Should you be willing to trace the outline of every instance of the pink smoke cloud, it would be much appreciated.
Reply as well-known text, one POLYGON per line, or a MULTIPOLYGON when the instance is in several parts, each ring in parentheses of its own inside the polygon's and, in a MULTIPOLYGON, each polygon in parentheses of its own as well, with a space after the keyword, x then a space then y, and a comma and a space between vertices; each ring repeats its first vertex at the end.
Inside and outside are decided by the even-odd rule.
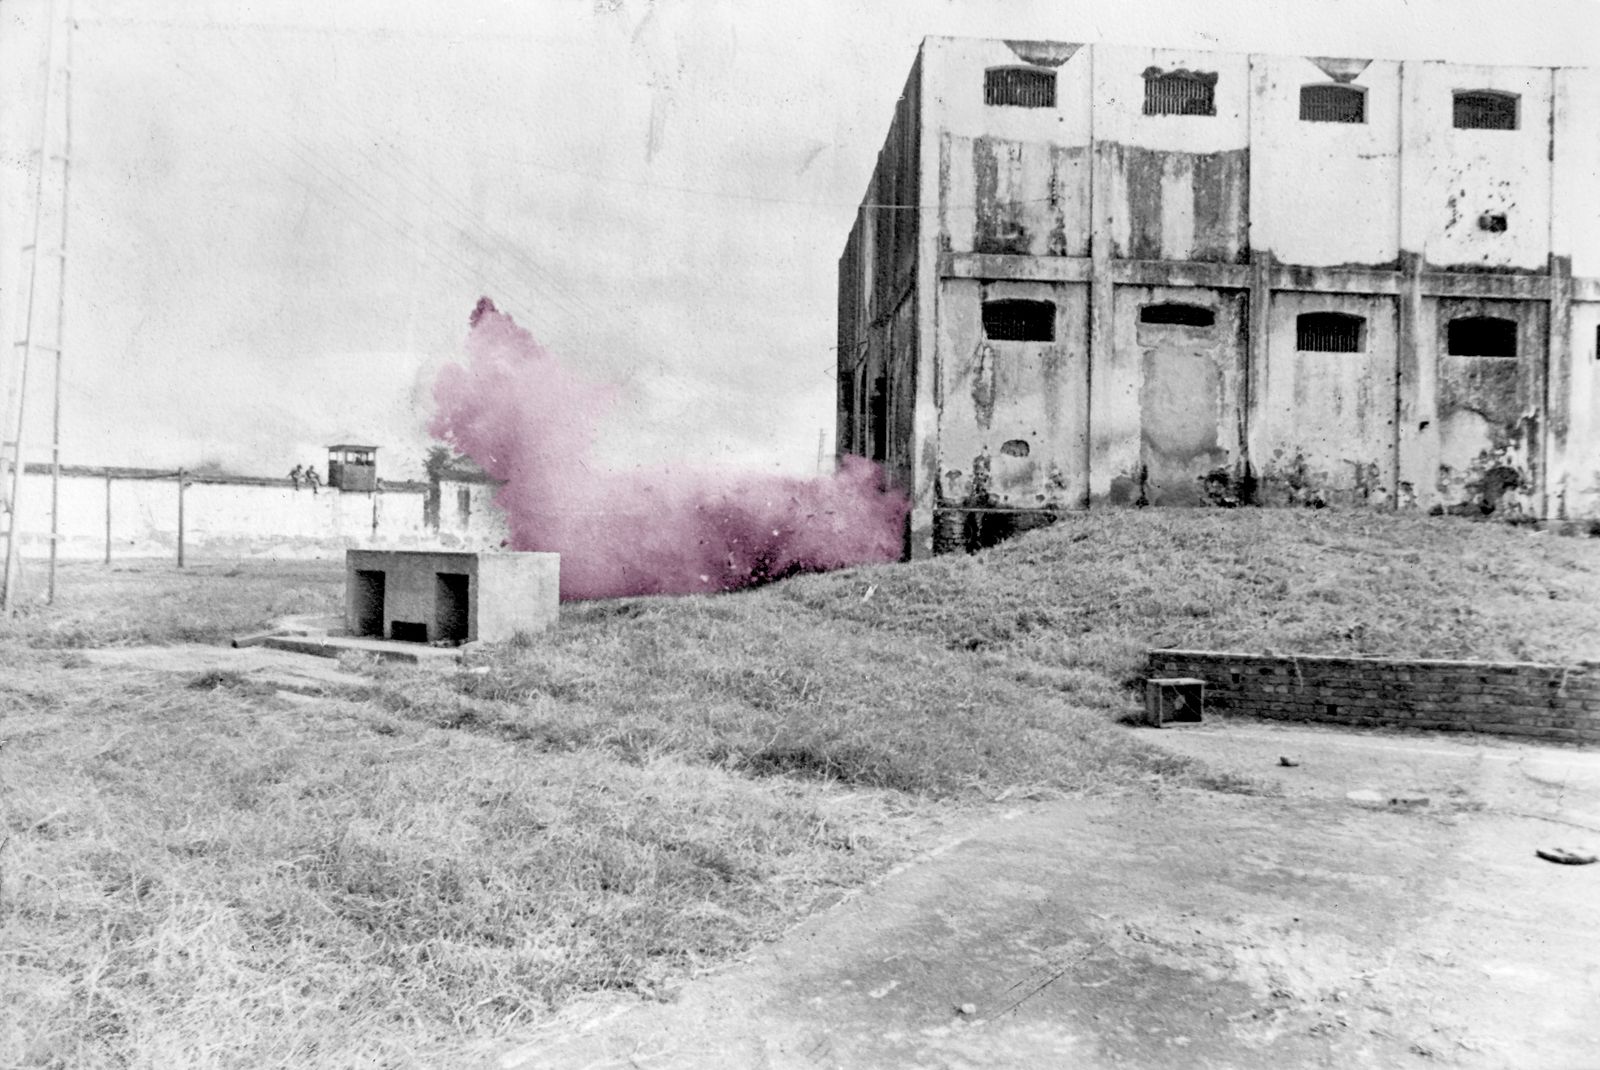
POLYGON ((560 552, 562 598, 572 600, 651 594, 680 594, 734 590, 791 574, 897 559, 909 502, 898 492, 882 490, 879 467, 863 458, 845 457, 835 475, 813 479, 672 469, 618 472, 600 467, 591 457, 597 430, 613 399, 613 390, 577 377, 486 297, 472 313, 466 365, 446 365, 433 385, 437 409, 428 429, 503 483, 495 498, 509 520, 512 549, 560 552))

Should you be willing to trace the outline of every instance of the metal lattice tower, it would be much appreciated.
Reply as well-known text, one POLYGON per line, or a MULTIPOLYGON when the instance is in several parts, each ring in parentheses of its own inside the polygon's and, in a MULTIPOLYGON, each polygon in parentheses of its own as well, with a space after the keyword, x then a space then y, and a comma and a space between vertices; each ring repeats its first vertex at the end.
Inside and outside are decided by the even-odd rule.
POLYGON ((20 579, 21 503, 26 461, 26 437, 30 381, 38 378, 34 366, 38 353, 53 355, 51 486, 48 599, 54 601, 58 535, 62 358, 71 145, 72 0, 54 0, 47 25, 35 172, 31 242, 22 247, 20 335, 8 352, 0 353, 0 374, 6 405, 0 421, 0 516, 5 543, 0 582, 0 613, 9 614, 15 607, 20 579), (52 283, 54 290, 54 316, 46 314, 52 283))

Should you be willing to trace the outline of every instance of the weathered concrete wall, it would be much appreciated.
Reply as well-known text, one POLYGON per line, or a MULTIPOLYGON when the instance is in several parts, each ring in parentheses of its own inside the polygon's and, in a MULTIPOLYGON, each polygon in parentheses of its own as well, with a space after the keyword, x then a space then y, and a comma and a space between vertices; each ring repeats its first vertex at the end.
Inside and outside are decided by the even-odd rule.
POLYGON ((1260 396, 1259 422, 1251 437, 1262 502, 1283 504, 1381 504, 1391 502, 1395 481, 1396 360, 1398 319, 1395 301, 1391 297, 1287 292, 1273 295, 1266 362, 1256 371, 1254 388, 1260 396), (1331 312, 1361 317, 1364 322, 1362 352, 1301 351, 1297 344, 1297 322, 1301 314, 1331 312))
POLYGON ((1550 68, 1494 67, 1411 61, 1404 64, 1404 128, 1401 152, 1405 163, 1400 194, 1408 232, 1402 235, 1404 249, 1422 254, 1428 265, 1453 268, 1545 270, 1550 256, 1551 124, 1552 77, 1550 68), (1453 126, 1453 91, 1488 90, 1518 94, 1518 129, 1458 129, 1453 126), (1500 214, 1507 218, 1504 231, 1491 230, 1484 217, 1500 214))
POLYGON ((984 282, 968 279, 947 279, 940 290, 940 361, 943 371, 938 448, 940 505, 973 508, 1077 508, 1087 491, 1086 450, 1087 422, 1087 292, 1081 285, 1040 282, 984 282), (986 338, 980 314, 984 300, 1023 299, 1049 301, 1055 306, 1054 342, 1003 341, 986 338))
POLYGON ((439 544, 446 547, 489 548, 500 546, 509 540, 510 532, 505 513, 495 501, 500 484, 480 480, 462 481, 442 479, 439 484, 439 513, 437 535, 439 544))
POLYGON ((1110 213, 1114 257, 1141 260, 1243 261, 1249 246, 1249 58, 1240 54, 1178 52, 1171 50, 1094 46, 1094 138, 1111 161, 1110 213), (1215 115, 1143 115, 1144 73, 1151 70, 1214 73, 1215 115))
POLYGON ((1600 743, 1600 662, 1566 666, 1531 663, 1504 663, 1313 656, 1274 656, 1202 651, 1151 650, 1147 670, 1150 677, 1192 677, 1206 681, 1206 709, 1279 719, 1330 722, 1349 725, 1477 732, 1590 744, 1600 743))
POLYGON ((1600 516, 1600 443, 1600 302, 1574 303, 1571 314, 1570 364, 1565 385, 1567 422, 1565 435, 1549 459, 1553 502, 1549 510, 1556 518, 1593 517, 1600 516))
POLYGON ((1436 363, 1437 396, 1435 423, 1438 433, 1437 494, 1446 511, 1495 512, 1512 516, 1539 516, 1537 493, 1542 481, 1541 428, 1546 347, 1546 307, 1541 303, 1438 298, 1427 303, 1434 316, 1431 341, 1436 363), (1452 356, 1447 348, 1448 325, 1453 318, 1491 315, 1517 323, 1517 356, 1452 356))
POLYGON ((932 38, 923 49, 926 136, 936 143, 939 155, 929 188, 937 193, 937 228, 940 251, 1002 253, 1042 256, 1087 256, 1090 229, 1088 220, 1090 113, 1088 53, 1070 45, 1042 52, 1000 41, 961 42, 932 38), (1023 66, 1046 72, 1055 79, 1056 108, 988 106, 984 103, 983 70, 1023 66), (1044 62, 1029 64, 1026 55, 1044 62))
POLYGON ((1279 261, 1310 266, 1393 265, 1399 256, 1399 237, 1400 63, 1373 60, 1357 71, 1329 60, 1259 55, 1251 57, 1250 141, 1255 165, 1251 173, 1250 220, 1251 244, 1257 250, 1270 250, 1279 261), (1309 85, 1344 85, 1365 91, 1365 123, 1301 121, 1300 89, 1309 85))
MULTIPOLYGON (((355 544, 406 547, 432 545, 497 546, 506 534, 504 516, 492 502, 492 485, 467 486, 471 498, 470 519, 463 525, 454 492, 447 492, 438 531, 425 518, 427 491, 418 484, 371 493, 344 493, 325 487, 315 494, 274 479, 240 480, 194 477, 182 492, 185 553, 196 556, 330 557, 355 544)), ((109 485, 110 549, 112 558, 174 556, 177 548, 179 488, 177 478, 111 478, 109 485)), ((103 559, 107 550, 108 481, 101 475, 63 474, 60 482, 58 555, 65 559, 103 559)), ((48 556, 50 521, 50 477, 30 468, 22 488, 22 551, 30 560, 48 556)))
POLYGON ((1126 286, 1117 288, 1115 351, 1136 355, 1105 370, 1121 378, 1111 386, 1120 403, 1114 413, 1103 413, 1111 423, 1110 433, 1122 442, 1109 497, 1113 504, 1202 505, 1231 484, 1241 452, 1245 304, 1243 293, 1204 289, 1126 286), (1209 326, 1143 322, 1144 310, 1176 307, 1202 309, 1214 318, 1209 326), (1137 436, 1117 432, 1127 420, 1137 420, 1137 436))
POLYGON ((917 298, 922 189, 922 62, 919 56, 908 78, 839 267, 838 388, 836 452, 862 454, 884 462, 890 483, 914 495, 924 527, 931 526, 930 485, 916 477, 920 334, 917 298))
POLYGON ((478 555, 478 579, 481 596, 475 608, 475 637, 486 642, 505 641, 519 631, 540 631, 557 623, 559 612, 559 554, 546 552, 521 552, 517 553, 487 553, 478 555))

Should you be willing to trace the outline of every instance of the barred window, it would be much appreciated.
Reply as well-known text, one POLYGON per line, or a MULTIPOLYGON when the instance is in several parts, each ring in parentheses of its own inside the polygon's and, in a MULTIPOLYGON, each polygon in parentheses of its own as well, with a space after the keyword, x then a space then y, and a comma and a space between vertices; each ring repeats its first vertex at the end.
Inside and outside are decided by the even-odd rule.
POLYGON ((992 106, 1011 106, 1041 108, 1052 108, 1056 106, 1056 77, 1053 71, 1016 67, 987 69, 985 73, 985 104, 992 106))
POLYGON ((1459 317, 1449 322, 1447 329, 1447 352, 1453 356, 1490 357, 1516 357, 1518 353, 1518 326, 1515 320, 1485 316, 1459 317))
POLYGON ((1453 126, 1459 129, 1487 129, 1518 130, 1518 113, 1519 97, 1514 94, 1485 90, 1457 91, 1453 93, 1453 126))
POLYGON ((1300 120, 1314 122, 1365 123, 1365 90, 1343 85, 1306 85, 1300 89, 1300 120))
POLYGON ((982 310, 983 335, 988 339, 998 341, 1051 342, 1055 340, 1055 305, 1049 301, 1014 299, 983 301, 982 310))
POLYGON ((1365 351, 1365 319, 1359 316, 1335 312, 1316 312, 1298 315, 1296 322, 1296 350, 1304 352, 1327 352, 1356 353, 1365 351))
POLYGON ((1215 115, 1214 91, 1218 76, 1214 73, 1181 70, 1166 72, 1152 66, 1144 71, 1145 89, 1143 115, 1215 115))
POLYGON ((1210 327, 1214 325, 1215 316, 1213 310, 1202 306, 1179 303, 1165 303, 1145 306, 1141 309, 1139 319, 1142 324, 1159 325, 1172 325, 1194 327, 1210 327))

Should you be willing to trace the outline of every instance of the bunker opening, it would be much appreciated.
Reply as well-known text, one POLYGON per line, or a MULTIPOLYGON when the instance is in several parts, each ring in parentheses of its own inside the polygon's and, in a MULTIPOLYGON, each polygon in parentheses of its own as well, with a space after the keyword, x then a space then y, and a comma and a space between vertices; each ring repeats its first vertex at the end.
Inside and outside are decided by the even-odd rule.
POLYGON ((384 633, 384 615, 386 575, 382 570, 355 570, 352 581, 353 599, 353 614, 356 636, 381 638, 384 633))
POLYGON ((461 573, 442 573, 436 573, 435 596, 435 618, 438 633, 436 638, 441 641, 456 643, 466 642, 469 634, 468 612, 469 592, 469 576, 461 573))
POLYGON ((426 622, 419 622, 395 620, 391 622, 389 638, 394 641, 420 643, 425 643, 429 642, 428 629, 426 622))

